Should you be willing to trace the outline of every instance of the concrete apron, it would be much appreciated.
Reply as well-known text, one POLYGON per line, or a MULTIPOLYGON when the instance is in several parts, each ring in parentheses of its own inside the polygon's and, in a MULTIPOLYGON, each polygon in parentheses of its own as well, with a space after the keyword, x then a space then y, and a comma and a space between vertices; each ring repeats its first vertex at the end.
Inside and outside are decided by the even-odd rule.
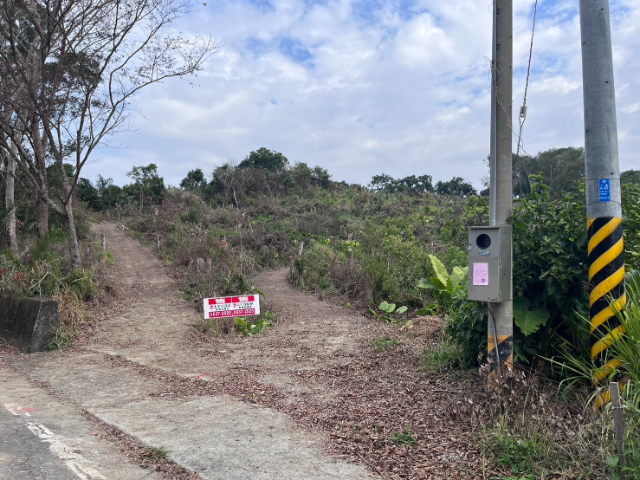
MULTIPOLYGON (((173 399, 148 396, 163 389, 162 385, 148 377, 141 378, 128 367, 114 367, 106 362, 103 354, 90 352, 84 354, 62 355, 48 353, 35 355, 13 365, 28 375, 35 383, 46 382, 50 390, 68 406, 62 408, 62 403, 14 374, 7 379, 8 370, 0 371, 5 386, 0 393, 0 402, 15 407, 50 411, 57 422, 44 422, 61 437, 80 438, 69 430, 70 415, 64 414, 65 409, 70 412, 86 411, 150 446, 167 450, 169 459, 207 479, 223 480, 246 479, 353 479, 372 478, 364 467, 333 459, 323 454, 321 442, 295 428, 286 416, 274 410, 245 403, 228 396, 208 396, 173 399), (40 390, 36 396, 32 393, 19 395, 16 382, 20 383, 23 389, 40 390)), ((104 478, 142 478, 138 476, 108 475, 104 478)), ((85 427, 84 442, 88 438, 85 427)), ((77 419, 71 423, 83 423, 77 419)), ((42 478, 66 478, 46 476, 42 478)))
MULTIPOLYGON (((355 479, 372 478, 364 467, 330 458, 323 454, 321 443, 308 434, 298 431, 285 415, 274 410, 245 403, 228 396, 210 396, 179 398, 149 397, 151 393, 162 391, 162 385, 151 378, 139 376, 128 367, 115 367, 104 360, 104 355, 97 352, 69 355, 37 354, 12 366, 24 372, 35 382, 45 382, 57 397, 64 400, 67 410, 76 411, 83 409, 153 448, 164 448, 168 452, 168 458, 181 466, 197 473, 205 479, 220 480, 251 479, 355 479)), ((17 399, 7 393, 14 388, 14 379, 10 379, 10 388, 2 389, 0 402, 38 409, 46 407, 55 412, 62 411, 59 403, 43 392, 26 401, 17 399)), ((103 474, 105 478, 141 478, 141 476, 126 477, 112 470, 108 464, 103 474)), ((53 428, 64 436, 69 436, 65 422, 53 428)), ((7 371, 0 371, 1 379, 7 371)))
POLYGON ((60 401, 23 377, 7 369, 0 369, 0 480, 68 480, 72 479, 93 480, 109 480, 113 479, 128 480, 161 480, 161 474, 137 466, 123 460, 121 452, 113 445, 101 439, 76 407, 60 401))

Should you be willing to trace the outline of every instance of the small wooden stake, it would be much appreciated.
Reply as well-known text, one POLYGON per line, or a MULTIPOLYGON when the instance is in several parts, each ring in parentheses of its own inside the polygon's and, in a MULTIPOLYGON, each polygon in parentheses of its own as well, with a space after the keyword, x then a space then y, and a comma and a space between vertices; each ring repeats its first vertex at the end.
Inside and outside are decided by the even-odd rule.
POLYGON ((625 479, 624 468, 625 464, 624 449, 624 415, 620 397, 619 382, 610 382, 610 389, 613 409, 614 421, 614 429, 616 440, 616 444, 619 457, 619 464, 621 471, 621 477, 625 479))
POLYGON ((102 250, 105 251, 106 251, 106 237, 105 233, 102 233, 101 236, 102 246, 102 250))

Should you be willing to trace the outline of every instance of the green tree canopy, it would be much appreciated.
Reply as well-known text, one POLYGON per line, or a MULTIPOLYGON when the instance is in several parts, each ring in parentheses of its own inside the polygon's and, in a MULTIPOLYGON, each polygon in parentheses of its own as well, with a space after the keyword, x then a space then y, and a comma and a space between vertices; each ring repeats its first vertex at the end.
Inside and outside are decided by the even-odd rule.
POLYGON ((148 165, 139 167, 135 166, 126 174, 135 181, 133 186, 136 191, 138 191, 140 199, 140 208, 143 209, 145 197, 155 203, 162 203, 165 188, 164 183, 164 179, 157 174, 157 166, 153 163, 148 165))
POLYGON ((238 166, 239 169, 248 168, 264 169, 276 173, 281 173, 285 171, 289 162, 287 158, 282 153, 270 150, 264 147, 262 147, 256 151, 252 151, 238 166))
POLYGON ((622 184, 640 184, 640 170, 628 170, 621 173, 620 179, 622 184))
POLYGON ((585 153, 583 147, 566 147, 564 148, 553 148, 533 156, 526 155, 517 157, 513 154, 513 181, 514 195, 518 196, 527 195, 531 192, 531 188, 529 176, 542 174, 550 190, 551 198, 560 198, 564 192, 577 192, 577 183, 585 179, 585 153))
POLYGON ((429 175, 425 175, 417 176, 413 175, 398 179, 395 179, 389 175, 383 173, 379 175, 375 175, 370 182, 369 187, 376 191, 384 191, 390 193, 407 193, 413 191, 420 194, 423 194, 427 192, 433 192, 432 177, 429 175))
POLYGON ((465 197, 473 196, 477 196, 477 191, 472 185, 461 177, 455 177, 446 182, 439 181, 436 183, 435 190, 438 195, 456 196, 465 197))
POLYGON ((97 211, 104 211, 108 209, 116 207, 120 203, 127 201, 127 196, 121 187, 113 184, 113 179, 103 177, 99 174, 97 179, 93 185, 90 180, 81 177, 78 182, 76 188, 80 197, 81 201, 85 202, 87 206, 97 211))
POLYGON ((189 171, 187 175, 180 183, 180 187, 186 190, 194 191, 205 187, 207 183, 204 174, 200 168, 189 171))

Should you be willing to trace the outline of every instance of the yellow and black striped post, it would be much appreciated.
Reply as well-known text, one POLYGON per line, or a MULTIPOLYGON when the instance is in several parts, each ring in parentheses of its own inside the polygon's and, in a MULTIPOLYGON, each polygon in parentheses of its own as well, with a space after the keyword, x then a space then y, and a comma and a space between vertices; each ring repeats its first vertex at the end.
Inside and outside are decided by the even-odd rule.
MULTIPOLYGON (((594 340, 591 351, 591 356, 598 368, 593 377, 594 385, 605 379, 622 363, 614 358, 604 360, 606 351, 625 331, 616 313, 626 305, 626 296, 624 282, 625 271, 624 262, 624 250, 622 226, 622 217, 602 217, 588 220, 589 281, 592 289, 590 295, 590 308, 591 330, 594 340)), ((607 391, 596 399, 598 408, 610 401, 610 393, 607 391)))
MULTIPOLYGON (((620 366, 620 361, 607 355, 607 349, 624 334, 624 327, 615 314, 626 304, 624 281, 624 258, 620 180, 618 154, 617 126, 613 70, 609 5, 609 0, 580 0, 585 131, 586 193, 588 228, 588 249, 590 292, 590 320, 593 337, 591 355, 598 368, 593 377, 594 384, 601 382, 620 366)), ((598 408, 610 400, 610 393, 606 392, 597 399, 598 408)))

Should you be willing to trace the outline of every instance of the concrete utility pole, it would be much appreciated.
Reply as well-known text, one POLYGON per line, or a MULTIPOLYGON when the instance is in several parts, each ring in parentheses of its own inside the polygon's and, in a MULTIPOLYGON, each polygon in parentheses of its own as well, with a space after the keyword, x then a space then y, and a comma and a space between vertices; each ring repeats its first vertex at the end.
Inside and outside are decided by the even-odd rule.
MULTIPOLYGON (((594 335, 590 356, 599 364, 600 369, 594 376, 594 384, 599 382, 621 364, 617 359, 609 359, 606 363, 602 361, 606 349, 624 333, 624 327, 614 313, 626 305, 624 256, 620 178, 618 159, 617 127, 610 27, 609 0, 580 0, 580 14, 582 49, 586 168, 586 202, 588 229, 589 280, 591 285, 590 304, 591 331, 594 335)), ((611 400, 610 392, 598 398, 598 407, 611 400)))
MULTIPOLYGON (((512 99, 513 13, 512 0, 493 0, 493 41, 492 74, 491 133, 490 162, 490 226, 508 226, 512 211, 512 99)), ((496 374, 500 376, 504 366, 510 369, 513 363, 513 304, 510 293, 507 301, 489 303, 488 342, 488 358, 496 358, 496 342, 501 365, 491 362, 490 384, 496 380, 496 374)), ((512 291, 512 272, 509 270, 511 289, 512 291)))

